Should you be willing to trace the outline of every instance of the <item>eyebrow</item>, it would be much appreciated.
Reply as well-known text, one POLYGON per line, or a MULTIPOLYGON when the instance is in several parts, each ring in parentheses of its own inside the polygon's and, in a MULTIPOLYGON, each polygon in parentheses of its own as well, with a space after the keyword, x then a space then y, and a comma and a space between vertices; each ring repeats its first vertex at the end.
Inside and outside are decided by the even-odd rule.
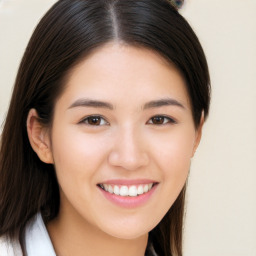
POLYGON ((178 101, 174 99, 170 98, 165 98, 167 99, 162 99, 154 101, 151 101, 145 104, 143 108, 145 111, 145 109, 154 108, 165 106, 175 106, 185 109, 184 105, 183 105, 178 101))
MULTIPOLYGON (((68 109, 69 109, 77 107, 87 107, 102 108, 106 108, 112 110, 114 109, 114 106, 111 104, 107 102, 89 99, 83 98, 84 99, 79 99, 77 100, 73 103, 71 105, 68 109)), ((144 105, 142 109, 145 110, 147 109, 160 107, 165 106, 176 106, 185 109, 184 105, 183 105, 178 101, 174 99, 170 98, 166 98, 168 99, 161 99, 153 101, 148 102, 144 105)))
POLYGON ((75 101, 68 109, 74 108, 77 107, 89 107, 102 108, 106 108, 112 110, 114 109, 113 105, 109 103, 101 101, 88 99, 79 99, 75 101))

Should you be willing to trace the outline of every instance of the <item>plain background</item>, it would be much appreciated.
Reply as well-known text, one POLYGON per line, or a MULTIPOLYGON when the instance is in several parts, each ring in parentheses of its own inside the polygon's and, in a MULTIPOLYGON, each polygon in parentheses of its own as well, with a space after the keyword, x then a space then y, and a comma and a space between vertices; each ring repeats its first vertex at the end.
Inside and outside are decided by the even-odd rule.
MULTIPOLYGON (((256 256, 256 97, 256 0, 187 0, 181 12, 190 23, 199 37, 208 59, 212 83, 212 101, 210 115, 204 128, 203 138, 192 164, 188 185, 184 245, 184 256, 256 256)), ((8 106, 15 77, 22 54, 32 32, 39 19, 52 4, 55 0, 0 0, 0 123, 4 120, 8 106)))

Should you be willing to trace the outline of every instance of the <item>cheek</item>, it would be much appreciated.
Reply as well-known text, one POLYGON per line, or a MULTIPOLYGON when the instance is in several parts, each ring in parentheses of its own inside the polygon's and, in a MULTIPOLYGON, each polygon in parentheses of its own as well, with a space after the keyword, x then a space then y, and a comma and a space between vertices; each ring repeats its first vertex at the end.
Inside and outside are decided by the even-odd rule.
POLYGON ((178 129, 168 134, 161 137, 156 138, 154 145, 154 149, 155 155, 158 160, 158 163, 163 171, 169 173, 179 173, 183 170, 186 170, 190 163, 190 160, 192 156, 194 146, 195 138, 195 133, 193 129, 189 129, 183 128, 185 129, 178 129))
POLYGON ((92 135, 83 133, 78 131, 72 127, 64 129, 60 129, 56 126, 55 130, 52 134, 52 148, 55 166, 58 178, 60 185, 64 182, 71 186, 71 185, 79 187, 78 185, 88 179, 93 182, 96 174, 96 170, 99 170, 104 163, 107 152, 106 146, 104 147, 102 146, 107 144, 104 138, 95 138, 96 135, 92 135))
POLYGON ((158 168, 161 170, 162 180, 165 185, 164 188, 168 194, 171 201, 172 201, 177 197, 185 183, 187 178, 190 167, 191 160, 194 144, 195 136, 194 129, 186 130, 178 130, 161 139, 161 141, 158 140, 158 143, 155 143, 156 146, 154 151, 155 153, 154 158, 158 168))

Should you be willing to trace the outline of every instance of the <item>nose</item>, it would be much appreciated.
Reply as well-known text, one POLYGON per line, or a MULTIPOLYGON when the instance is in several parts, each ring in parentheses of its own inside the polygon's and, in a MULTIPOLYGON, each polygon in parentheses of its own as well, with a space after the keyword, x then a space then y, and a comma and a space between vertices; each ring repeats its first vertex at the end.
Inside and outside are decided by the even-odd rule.
POLYGON ((109 155, 109 163, 113 166, 120 167, 127 170, 133 171, 146 166, 149 162, 149 157, 147 151, 147 146, 144 141, 142 136, 134 129, 129 128, 125 128, 118 132, 115 137, 111 151, 109 155))

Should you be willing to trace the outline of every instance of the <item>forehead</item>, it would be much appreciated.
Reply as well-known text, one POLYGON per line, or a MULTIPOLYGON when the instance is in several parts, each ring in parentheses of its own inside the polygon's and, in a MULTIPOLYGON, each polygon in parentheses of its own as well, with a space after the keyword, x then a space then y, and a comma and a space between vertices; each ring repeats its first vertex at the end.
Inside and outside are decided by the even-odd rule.
POLYGON ((89 55, 84 58, 76 67, 72 69, 66 82, 66 88, 62 96, 70 99, 78 97, 78 95, 86 97, 93 97, 106 98, 117 103, 119 99, 126 100, 137 99, 141 101, 152 100, 152 97, 175 97, 185 105, 189 105, 189 97, 186 88, 184 79, 174 65, 168 62, 161 56, 155 52, 149 49, 114 43, 109 43, 95 50, 89 55))

